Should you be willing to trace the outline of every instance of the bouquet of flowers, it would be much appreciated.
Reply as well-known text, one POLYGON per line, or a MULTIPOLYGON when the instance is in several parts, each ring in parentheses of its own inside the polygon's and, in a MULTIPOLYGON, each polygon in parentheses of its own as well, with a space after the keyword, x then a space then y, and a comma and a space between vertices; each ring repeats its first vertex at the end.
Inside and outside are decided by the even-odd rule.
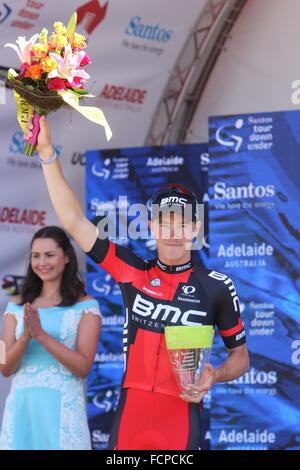
POLYGON ((84 50, 86 46, 86 41, 84 36, 75 32, 77 21, 76 11, 72 16, 66 28, 62 22, 55 22, 54 27, 54 32, 49 36, 47 29, 43 28, 40 34, 36 34, 28 40, 24 37, 19 37, 16 44, 7 44, 3 47, 10 47, 16 51, 21 62, 20 73, 12 69, 8 70, 7 86, 14 90, 17 106, 17 118, 19 123, 24 131, 29 117, 33 115, 33 135, 29 142, 25 144, 24 153, 30 156, 35 152, 39 128, 39 116, 47 114, 58 109, 63 106, 70 106, 78 111, 88 119, 104 127, 107 140, 111 139, 112 133, 103 113, 99 108, 79 105, 79 99, 93 97, 85 87, 85 83, 90 77, 84 68, 92 62, 90 58, 84 50))

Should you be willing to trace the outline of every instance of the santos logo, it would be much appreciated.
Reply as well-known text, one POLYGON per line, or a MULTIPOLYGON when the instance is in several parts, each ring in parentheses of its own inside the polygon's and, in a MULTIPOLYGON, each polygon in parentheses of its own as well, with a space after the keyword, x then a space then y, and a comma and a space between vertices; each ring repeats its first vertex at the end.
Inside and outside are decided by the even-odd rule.
POLYGON ((132 310, 135 313, 141 316, 150 318, 153 320, 157 320, 164 321, 168 320, 172 323, 176 324, 180 323, 180 324, 188 326, 199 325, 201 319, 207 315, 207 312, 195 310, 188 310, 182 313, 181 309, 173 306, 159 303, 160 304, 156 305, 152 302, 145 299, 139 294, 137 294, 134 303, 132 310), (198 319, 196 318, 199 317, 199 321, 192 321, 198 319))
MULTIPOLYGON (((227 131, 225 130, 227 126, 221 126, 216 132, 216 138, 217 142, 224 146, 232 148, 237 152, 238 152, 242 144, 243 140, 243 138, 234 134, 228 135, 227 131)), ((244 121, 241 119, 237 119, 234 125, 237 130, 241 129, 243 127, 244 121)))
POLYGON ((270 371, 257 370, 254 368, 250 368, 244 375, 239 378, 232 381, 230 383, 238 384, 251 385, 273 385, 277 384, 278 380, 277 372, 272 370, 270 371))
POLYGON ((125 35, 133 36, 137 38, 141 38, 162 43, 166 43, 169 42, 173 34, 173 30, 168 30, 160 26, 159 23, 155 25, 143 24, 142 22, 142 18, 138 16, 134 16, 130 21, 125 31, 125 35))
POLYGON ((246 186, 227 186, 225 182, 217 182, 214 187, 214 199, 244 199, 248 198, 253 199, 255 198, 274 197, 275 193, 275 189, 274 185, 260 185, 256 186, 251 182, 246 186))
POLYGON ((107 444, 107 443, 109 439, 109 434, 105 433, 104 433, 100 430, 94 430, 92 433, 92 437, 93 443, 102 443, 107 444))

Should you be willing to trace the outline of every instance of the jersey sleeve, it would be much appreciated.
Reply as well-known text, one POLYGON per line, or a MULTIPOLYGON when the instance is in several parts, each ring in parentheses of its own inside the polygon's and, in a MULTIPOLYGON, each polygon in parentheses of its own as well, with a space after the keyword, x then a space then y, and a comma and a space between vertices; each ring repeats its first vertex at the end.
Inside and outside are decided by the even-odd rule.
POLYGON ((218 299, 215 315, 215 320, 220 334, 226 347, 230 349, 236 348, 246 343, 246 336, 244 326, 240 316, 240 306, 239 301, 235 287, 231 279, 227 277, 227 280, 219 285, 220 289, 218 299))
POLYGON ((129 249, 113 243, 107 239, 103 240, 98 237, 97 238, 91 250, 86 253, 90 258, 106 271, 118 282, 130 282, 140 277, 140 271, 147 269, 147 262, 143 260, 129 249))

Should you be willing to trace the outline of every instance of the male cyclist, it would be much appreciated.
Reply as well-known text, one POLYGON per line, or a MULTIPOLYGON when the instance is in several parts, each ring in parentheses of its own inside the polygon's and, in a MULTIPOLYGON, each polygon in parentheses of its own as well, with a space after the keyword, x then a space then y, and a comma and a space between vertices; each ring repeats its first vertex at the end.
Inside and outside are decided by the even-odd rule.
MULTIPOLYGON (((200 401, 214 383, 234 380, 247 371, 248 365, 248 354, 245 342, 245 332, 240 317, 238 297, 231 279, 225 275, 193 264, 191 257, 192 240, 199 229, 200 222, 197 218, 197 200, 193 193, 181 185, 167 185, 156 192, 152 199, 153 208, 157 208, 149 225, 157 240, 157 259, 144 261, 128 249, 115 244, 98 236, 96 228, 86 217, 76 197, 65 179, 59 162, 51 145, 50 132, 47 121, 41 116, 38 149, 49 194, 55 210, 63 226, 91 258, 114 277, 121 289, 126 311, 124 330, 125 371, 121 388, 121 393, 110 437, 109 448, 123 450, 140 449, 163 450, 198 449, 200 445, 200 401), (190 385, 186 393, 181 393, 175 381, 165 343, 164 327, 168 325, 189 325, 217 325, 228 352, 227 360, 217 368, 207 365, 199 385, 190 385), (192 211, 184 211, 188 206, 192 211)), ((26 134, 26 139, 30 138, 32 126, 30 122, 26 134)))

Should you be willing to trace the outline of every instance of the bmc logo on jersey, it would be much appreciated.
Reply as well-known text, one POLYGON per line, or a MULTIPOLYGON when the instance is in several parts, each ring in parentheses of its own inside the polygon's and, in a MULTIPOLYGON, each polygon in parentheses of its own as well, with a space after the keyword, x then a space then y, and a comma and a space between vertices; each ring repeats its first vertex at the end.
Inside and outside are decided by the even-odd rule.
POLYGON ((171 196, 169 197, 164 198, 161 200, 160 207, 161 207, 165 205, 179 204, 180 205, 186 205, 187 201, 188 200, 182 197, 171 196))
POLYGON ((147 317, 152 320, 167 321, 174 324, 180 324, 188 326, 198 325, 201 324, 202 319, 207 315, 207 311, 191 310, 183 311, 179 308, 168 304, 164 304, 160 303, 156 305, 152 302, 143 298, 140 294, 137 294, 135 298, 134 304, 132 310, 135 313, 143 317, 147 317))
POLYGON ((216 271, 213 271, 209 273, 209 277, 221 281, 225 282, 224 283, 228 288, 232 297, 233 302, 235 311, 239 313, 240 311, 239 305, 239 301, 233 282, 229 277, 224 274, 220 273, 216 271))

